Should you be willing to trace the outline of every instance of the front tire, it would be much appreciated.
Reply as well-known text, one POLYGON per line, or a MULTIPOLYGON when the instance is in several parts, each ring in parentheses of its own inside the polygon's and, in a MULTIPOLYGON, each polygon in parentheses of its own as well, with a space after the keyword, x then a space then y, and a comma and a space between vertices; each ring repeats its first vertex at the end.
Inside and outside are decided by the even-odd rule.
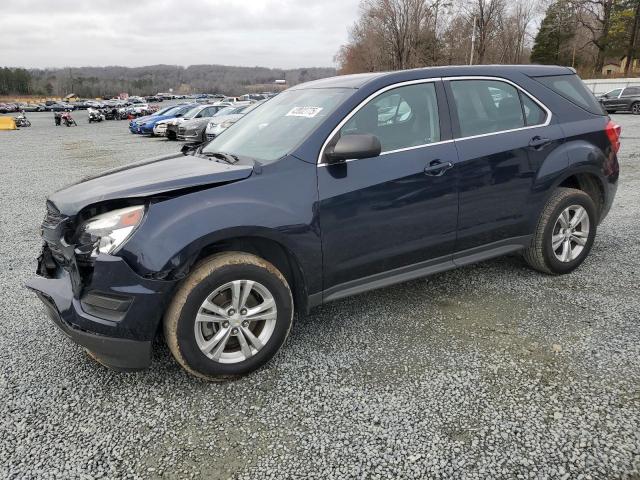
POLYGON ((267 363, 277 352, 286 340, 293 322, 294 307, 291 291, 285 278, 272 264, 257 256, 240 252, 224 252, 210 257, 200 262, 180 286, 167 311, 163 322, 165 339, 176 361, 189 373, 207 380, 218 380, 238 377, 250 373, 267 363))
POLYGON ((567 274, 576 269, 584 260, 590 252, 595 238, 598 219, 597 209, 591 197, 583 191, 569 188, 558 188, 551 196, 547 202, 541 214, 530 245, 524 252, 524 258, 531 267, 539 271, 550 274, 567 274))

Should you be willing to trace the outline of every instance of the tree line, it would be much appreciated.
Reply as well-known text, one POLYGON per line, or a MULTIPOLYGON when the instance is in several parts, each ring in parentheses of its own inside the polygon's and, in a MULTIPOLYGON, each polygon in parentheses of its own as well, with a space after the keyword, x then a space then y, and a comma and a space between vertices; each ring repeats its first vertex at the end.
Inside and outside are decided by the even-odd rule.
MULTIPOLYGON (((636 59, 640 22, 640 0, 361 0, 359 17, 349 31, 349 41, 339 49, 335 58, 340 73, 350 73, 391 70, 453 64, 501 64, 540 63, 574 66, 582 75, 599 76, 607 59, 616 58, 618 64, 623 56, 636 59)), ((627 62, 625 72, 629 73, 631 62, 627 62)))
POLYGON ((20 94, 27 95, 31 93, 32 81, 30 73, 24 69, 12 69, 5 67, 0 69, 0 95, 15 94, 20 94))
POLYGON ((134 95, 148 95, 171 90, 177 93, 221 93, 229 95, 239 95, 245 93, 248 85, 265 85, 266 90, 277 80, 285 79, 290 85, 335 75, 336 71, 332 68, 275 69, 259 67, 242 67, 215 65, 194 65, 186 67, 167 65, 155 65, 135 68, 114 66, 47 69, 18 69, 4 68, 0 69, 0 95, 15 94, 32 94, 46 96, 62 96, 71 93, 88 98, 111 96, 124 92, 134 95))
POLYGON ((624 63, 623 74, 627 76, 632 74, 633 59, 637 58, 638 48, 638 30, 640 26, 640 0, 557 0, 549 5, 535 40, 530 61, 538 63, 556 63, 572 66, 585 73, 601 74, 605 63, 608 59, 617 64, 625 57, 629 60, 624 63))

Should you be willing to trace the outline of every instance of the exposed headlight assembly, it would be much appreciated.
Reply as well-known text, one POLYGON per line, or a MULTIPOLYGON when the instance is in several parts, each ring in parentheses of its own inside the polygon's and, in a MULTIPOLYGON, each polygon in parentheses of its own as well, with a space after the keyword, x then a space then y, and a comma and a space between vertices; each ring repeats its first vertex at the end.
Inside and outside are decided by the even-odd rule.
POLYGON ((114 210, 92 217, 80 225, 78 232, 78 244, 85 246, 94 245, 90 255, 94 257, 101 253, 108 254, 112 253, 128 239, 142 220, 144 216, 145 208, 143 205, 138 205, 114 210))

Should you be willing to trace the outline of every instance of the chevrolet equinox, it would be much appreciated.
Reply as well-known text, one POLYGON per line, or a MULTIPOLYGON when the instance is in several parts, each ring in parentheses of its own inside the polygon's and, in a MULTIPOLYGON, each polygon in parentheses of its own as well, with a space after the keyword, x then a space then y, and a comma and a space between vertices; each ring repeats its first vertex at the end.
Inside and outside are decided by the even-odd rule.
POLYGON ((432 68, 341 76, 295 86, 264 103, 212 141, 169 156, 135 163, 86 179, 49 196, 42 231, 44 243, 36 274, 26 285, 38 294, 57 326, 101 363, 117 370, 137 370, 150 365, 154 337, 161 332, 177 362, 189 372, 205 379, 233 378, 255 370, 275 356, 289 334, 296 311, 300 316, 322 303, 518 251, 532 268, 548 274, 569 274, 584 261, 593 244, 597 226, 608 213, 617 188, 620 127, 614 123, 572 69, 553 66, 474 66, 432 68))

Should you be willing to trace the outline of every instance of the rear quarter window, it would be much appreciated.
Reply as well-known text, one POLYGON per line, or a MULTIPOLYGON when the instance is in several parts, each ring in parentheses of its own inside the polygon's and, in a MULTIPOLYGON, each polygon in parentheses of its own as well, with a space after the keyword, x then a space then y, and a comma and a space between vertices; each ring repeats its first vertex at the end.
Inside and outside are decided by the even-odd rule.
POLYGON ((604 115, 606 114, 601 105, 592 93, 586 87, 580 78, 574 74, 563 75, 535 77, 535 79, 569 101, 591 113, 598 115, 604 115))

